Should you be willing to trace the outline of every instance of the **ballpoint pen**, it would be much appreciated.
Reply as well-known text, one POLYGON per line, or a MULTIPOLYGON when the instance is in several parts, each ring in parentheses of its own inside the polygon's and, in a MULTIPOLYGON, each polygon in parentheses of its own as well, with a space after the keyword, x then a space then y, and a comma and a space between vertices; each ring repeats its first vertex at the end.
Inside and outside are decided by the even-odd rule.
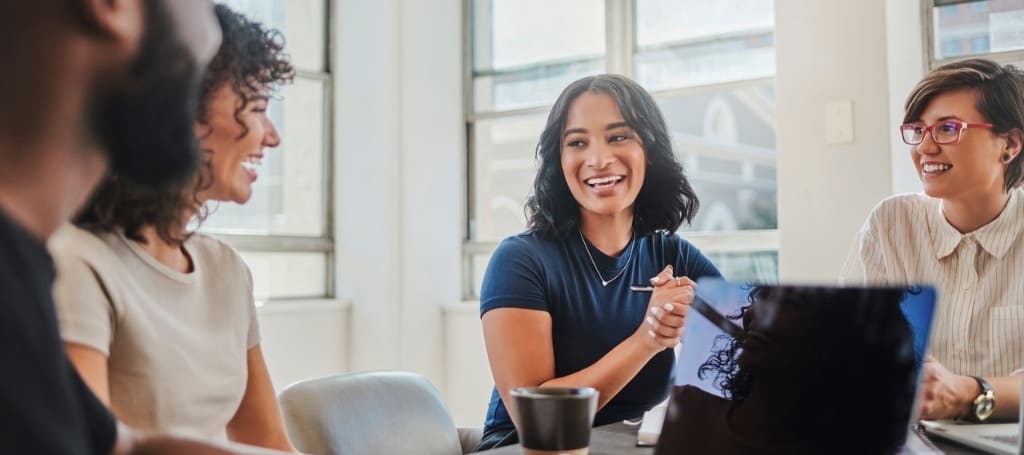
MULTIPOLYGON (((743 329, 730 321, 700 297, 696 295, 690 305, 695 310, 716 326, 732 337, 741 341, 744 337, 743 329)), ((654 288, 651 286, 635 285, 631 285, 630 290, 640 292, 653 292, 654 288)))

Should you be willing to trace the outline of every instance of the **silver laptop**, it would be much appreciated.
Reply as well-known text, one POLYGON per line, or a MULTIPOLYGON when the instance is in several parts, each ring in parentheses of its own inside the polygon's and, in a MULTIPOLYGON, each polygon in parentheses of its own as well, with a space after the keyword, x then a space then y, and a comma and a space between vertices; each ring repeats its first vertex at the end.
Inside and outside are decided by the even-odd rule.
POLYGON ((921 421, 924 427, 929 434, 956 442, 992 453, 1010 455, 1022 454, 1021 445, 1022 423, 975 424, 946 420, 941 421, 921 421))

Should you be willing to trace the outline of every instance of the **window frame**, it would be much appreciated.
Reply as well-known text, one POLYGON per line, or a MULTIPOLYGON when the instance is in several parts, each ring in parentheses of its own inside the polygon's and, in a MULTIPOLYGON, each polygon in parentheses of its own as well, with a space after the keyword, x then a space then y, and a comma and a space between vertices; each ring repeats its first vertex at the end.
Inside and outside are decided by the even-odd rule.
MULTIPOLYGON (((462 274, 464 300, 469 301, 477 300, 473 261, 475 257, 492 253, 500 241, 486 241, 474 240, 475 231, 474 222, 477 218, 476 208, 474 171, 476 163, 476 154, 474 140, 474 126, 478 120, 490 120, 534 114, 547 114, 553 106, 548 105, 497 111, 476 112, 474 94, 474 27, 473 0, 463 0, 463 33, 464 39, 463 66, 463 86, 467 161, 465 237, 463 241, 462 274)), ((637 0, 604 0, 605 14, 605 72, 634 77, 634 56, 639 50, 636 44, 635 23, 637 0)), ((686 233, 686 239, 705 253, 770 252, 779 253, 779 234, 777 229, 708 232, 696 231, 686 233)), ((774 76, 681 87, 649 92, 656 101, 675 96, 751 86, 775 80, 774 76)), ((503 71, 489 71, 492 76, 503 71)), ((516 67, 512 72, 522 70, 516 67)))
MULTIPOLYGON (((324 156, 322 166, 323 193, 321 212, 323 216, 323 233, 319 236, 260 234, 232 234, 216 232, 205 232, 222 241, 241 253, 317 253, 323 255, 324 262, 325 286, 323 295, 280 295, 266 298, 270 301, 299 300, 317 300, 334 298, 336 294, 336 258, 334 232, 335 226, 335 216, 334 145, 335 141, 333 124, 335 112, 334 87, 334 60, 332 56, 335 47, 336 25, 333 13, 335 0, 324 0, 324 7, 322 11, 324 31, 322 39, 324 40, 322 67, 318 70, 303 69, 295 68, 295 80, 307 80, 322 84, 324 91, 323 103, 321 109, 323 128, 321 135, 321 144, 324 156)), ((246 11, 239 12, 247 15, 246 11)))
POLYGON ((983 57, 1004 65, 1024 62, 1024 49, 1008 51, 976 53, 939 59, 935 58, 936 43, 934 25, 934 11, 938 7, 972 3, 979 3, 987 0, 921 0, 920 4, 922 19, 922 29, 925 57, 924 62, 925 66, 924 71, 926 73, 945 64, 972 58, 983 57))

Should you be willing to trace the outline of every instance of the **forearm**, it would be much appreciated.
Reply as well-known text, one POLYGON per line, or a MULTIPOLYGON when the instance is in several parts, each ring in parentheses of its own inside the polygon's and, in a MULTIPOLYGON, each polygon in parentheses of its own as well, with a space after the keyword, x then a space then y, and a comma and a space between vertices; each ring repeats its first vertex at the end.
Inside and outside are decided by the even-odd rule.
POLYGON ((227 425, 227 432, 230 439, 237 442, 285 451, 295 451, 288 438, 269 374, 261 350, 258 345, 249 349, 247 359, 248 380, 245 393, 236 414, 227 425))
POLYGON ((143 455, 175 454, 208 455, 284 455, 286 453, 260 447, 229 443, 218 443, 165 435, 147 434, 118 423, 118 429, 117 440, 112 455, 143 455))
POLYGON ((1021 388, 1022 374, 1018 373, 1009 376, 984 378, 989 382, 993 389, 996 400, 995 408, 992 417, 1001 420, 1005 419, 1010 420, 1016 419, 1020 411, 1021 388))
POLYGON ((238 422, 233 428, 229 427, 228 431, 229 439, 234 442, 254 446, 262 447, 289 452, 296 452, 295 448, 291 445, 290 441, 284 431, 283 426, 280 421, 267 421, 265 422, 238 422))
POLYGON ((598 410, 603 407, 629 383, 659 350, 652 350, 650 346, 643 343, 631 336, 622 342, 590 366, 571 374, 548 380, 539 385, 549 387, 592 387, 599 391, 598 410))

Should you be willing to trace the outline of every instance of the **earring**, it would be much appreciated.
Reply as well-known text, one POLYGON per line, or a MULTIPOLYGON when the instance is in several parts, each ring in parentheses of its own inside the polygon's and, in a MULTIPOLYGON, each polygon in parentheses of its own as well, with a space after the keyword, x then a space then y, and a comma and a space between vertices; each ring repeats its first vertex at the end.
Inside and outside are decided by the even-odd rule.
POLYGON ((1004 153, 1002 156, 1003 163, 1004 162, 1009 162, 1010 160, 1010 156, 1008 153, 1004 153))

